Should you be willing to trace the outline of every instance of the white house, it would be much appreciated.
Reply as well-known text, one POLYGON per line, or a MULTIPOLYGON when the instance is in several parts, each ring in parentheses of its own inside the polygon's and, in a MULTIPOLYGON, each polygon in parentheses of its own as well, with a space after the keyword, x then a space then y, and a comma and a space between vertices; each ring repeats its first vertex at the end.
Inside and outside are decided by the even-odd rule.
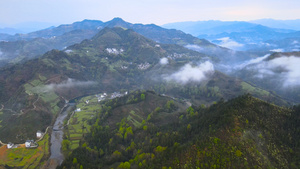
POLYGON ((14 147, 14 144, 10 142, 7 144, 7 148, 10 149, 14 147))
POLYGON ((89 104, 89 100, 86 100, 86 104, 89 104))
POLYGON ((74 111, 79 112, 81 111, 81 108, 78 108, 74 111))
POLYGON ((36 136, 37 138, 41 138, 43 134, 41 131, 37 131, 36 136))
POLYGON ((25 147, 28 148, 32 147, 31 146, 32 140, 27 140, 25 143, 25 147))
POLYGON ((27 140, 25 143, 25 147, 28 148, 34 148, 38 147, 38 144, 32 140, 27 140))

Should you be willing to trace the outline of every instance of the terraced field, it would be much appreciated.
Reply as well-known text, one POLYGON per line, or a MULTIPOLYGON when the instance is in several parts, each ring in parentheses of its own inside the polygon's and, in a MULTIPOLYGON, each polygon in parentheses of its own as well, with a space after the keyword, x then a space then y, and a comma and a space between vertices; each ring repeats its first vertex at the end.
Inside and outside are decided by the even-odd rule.
POLYGON ((77 104, 76 108, 80 108, 82 110, 73 112, 68 122, 67 130, 65 132, 66 137, 67 137, 70 142, 70 149, 74 150, 75 149, 79 146, 79 143, 82 138, 84 134, 90 132, 90 128, 91 126, 88 121, 94 117, 96 113, 97 112, 101 110, 101 105, 98 101, 97 97, 93 96, 89 96, 81 99, 77 102, 77 104), (86 101, 88 100, 90 101, 87 105, 86 101))
POLYGON ((10 167, 18 167, 26 169, 31 169, 38 168, 44 164, 44 163, 47 159, 49 155, 49 136, 47 133, 42 140, 37 143, 40 145, 36 148, 31 149, 25 148, 25 144, 20 144, 18 148, 8 149, 6 145, 3 145, 0 149, 0 168, 3 167, 3 168, 10 167))

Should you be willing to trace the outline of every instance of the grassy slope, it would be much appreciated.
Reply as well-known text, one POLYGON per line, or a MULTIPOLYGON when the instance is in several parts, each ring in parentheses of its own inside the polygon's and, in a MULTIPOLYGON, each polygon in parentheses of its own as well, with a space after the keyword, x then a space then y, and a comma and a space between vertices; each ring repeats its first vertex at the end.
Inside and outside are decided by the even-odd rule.
POLYGON ((1 156, 0 157, 0 168, 1 166, 12 167, 18 167, 31 169, 37 168, 43 164, 47 159, 49 155, 49 136, 47 133, 42 140, 38 142, 39 146, 38 148, 30 149, 25 148, 24 144, 20 147, 13 149, 8 149, 4 146, 0 147, 1 156))
MULTIPOLYGON (((146 119, 142 112, 148 112, 147 108, 153 100, 147 94, 146 105, 141 102, 133 105, 127 104, 121 106, 113 107, 106 117, 98 114, 98 119, 91 129, 91 134, 86 137, 79 148, 75 149, 63 164, 63 166, 69 168, 72 166, 76 168, 80 166, 91 168, 95 165, 105 168, 125 168, 128 163, 131 167, 138 168, 160 168, 164 167, 181 168, 192 168, 196 167, 205 168, 295 168, 299 167, 299 130, 297 130, 297 120, 299 121, 299 111, 284 108, 273 105, 247 95, 242 96, 227 102, 220 102, 208 108, 199 107, 193 110, 181 111, 177 113, 168 113, 168 117, 164 117, 164 110, 153 110, 155 106, 151 105, 153 112, 150 113, 150 118, 146 119), (138 107, 135 113, 146 120, 138 128, 127 116, 132 116, 131 111, 133 107, 138 107), (75 157, 78 163, 72 163, 75 157)), ((156 101, 164 98, 155 96, 156 101)), ((118 102, 111 102, 114 104, 118 105, 118 102)), ((140 117, 134 117, 137 121, 140 117)))

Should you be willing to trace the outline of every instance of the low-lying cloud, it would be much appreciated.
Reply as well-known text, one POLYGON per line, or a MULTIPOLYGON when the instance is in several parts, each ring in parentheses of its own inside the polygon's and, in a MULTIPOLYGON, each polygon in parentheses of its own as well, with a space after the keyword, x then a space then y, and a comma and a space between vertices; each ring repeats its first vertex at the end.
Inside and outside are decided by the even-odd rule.
POLYGON ((180 70, 172 74, 167 77, 165 77, 165 80, 170 81, 174 81, 178 83, 185 84, 186 84, 189 82, 202 82, 202 81, 207 79, 209 75, 213 73, 214 71, 214 67, 212 63, 208 61, 205 62, 193 67, 191 64, 187 64, 183 66, 180 70))
POLYGON ((262 61, 270 56, 270 54, 268 54, 262 57, 260 57, 253 59, 252 59, 241 64, 235 67, 238 69, 241 69, 247 66, 252 64, 256 64, 262 62, 262 61))
POLYGON ((42 92, 48 92, 58 90, 71 88, 76 87, 88 87, 92 85, 95 85, 96 83, 97 82, 89 81, 80 81, 73 79, 69 78, 68 80, 61 82, 63 83, 56 84, 52 84, 54 83, 45 86, 41 88, 39 88, 39 91, 42 92))
POLYGON ((238 50, 242 48, 243 46, 244 48, 244 45, 233 40, 228 37, 223 37, 225 38, 216 39, 220 41, 222 41, 217 45, 224 47, 235 50, 238 50))
POLYGON ((184 47, 191 50, 198 51, 199 52, 204 51, 204 48, 197 45, 191 44, 189 44, 184 47))
POLYGON ((284 52, 284 49, 281 49, 277 48, 279 49, 275 49, 269 50, 272 52, 284 52))
POLYGON ((281 82, 283 87, 289 87, 300 86, 300 59, 299 57, 291 56, 283 56, 278 58, 277 58, 267 61, 261 61, 261 62, 251 66, 252 67, 247 67, 247 69, 252 69, 257 70, 257 74, 255 76, 259 78, 265 78, 265 80, 267 80, 266 78, 274 77, 275 76, 279 82, 280 84, 281 82))
POLYGON ((162 58, 160 59, 160 63, 161 65, 165 65, 169 63, 168 59, 164 57, 165 58, 162 58))

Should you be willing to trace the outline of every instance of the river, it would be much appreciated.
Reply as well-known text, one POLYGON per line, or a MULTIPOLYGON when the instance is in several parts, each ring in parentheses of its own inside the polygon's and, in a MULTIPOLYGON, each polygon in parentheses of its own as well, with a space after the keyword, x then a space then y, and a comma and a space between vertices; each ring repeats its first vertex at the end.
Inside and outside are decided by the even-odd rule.
POLYGON ((63 162, 64 158, 64 157, 61 151, 63 136, 63 127, 64 129, 63 122, 64 120, 67 116, 69 111, 74 107, 75 103, 67 103, 61 112, 57 117, 55 123, 54 123, 52 132, 51 137, 51 144, 50 149, 51 155, 48 162, 48 166, 47 168, 53 169, 55 168, 63 162))

